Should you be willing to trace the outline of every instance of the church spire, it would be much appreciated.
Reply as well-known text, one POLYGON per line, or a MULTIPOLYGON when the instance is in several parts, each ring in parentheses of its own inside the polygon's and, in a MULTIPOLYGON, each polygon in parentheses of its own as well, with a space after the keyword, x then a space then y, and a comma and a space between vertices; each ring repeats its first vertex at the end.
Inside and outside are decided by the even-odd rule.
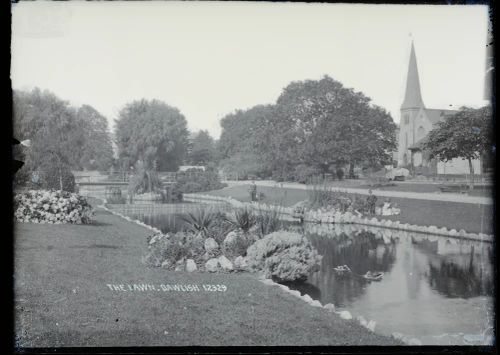
POLYGON ((412 41, 410 58, 407 79, 406 89, 405 96, 401 109, 405 109, 425 107, 421 95, 419 78, 414 45, 412 41))

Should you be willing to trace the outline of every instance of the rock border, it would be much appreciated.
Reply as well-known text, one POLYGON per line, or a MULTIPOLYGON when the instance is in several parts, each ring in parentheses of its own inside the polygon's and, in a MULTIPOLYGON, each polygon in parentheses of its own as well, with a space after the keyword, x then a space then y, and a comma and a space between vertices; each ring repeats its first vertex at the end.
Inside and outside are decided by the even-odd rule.
MULTIPOLYGON (((310 210, 305 212, 304 221, 312 223, 326 223, 355 224, 387 228, 442 236, 488 242, 493 242, 493 235, 481 233, 469 233, 462 229, 458 231, 454 229, 449 230, 445 227, 439 228, 436 226, 425 226, 413 225, 396 221, 381 219, 359 216, 349 212, 344 213, 331 211, 325 212, 318 210, 310 210)), ((293 213, 293 207, 282 207, 254 202, 241 202, 231 197, 227 197, 192 193, 193 194, 184 194, 184 200, 192 202, 213 201, 228 203, 235 207, 249 207, 255 210, 259 209, 264 211, 277 210, 281 212, 283 219, 290 220, 297 220, 292 217, 293 213)))
MULTIPOLYGON (((261 276, 258 280, 268 286, 277 286, 285 292, 306 302, 311 306, 324 309, 328 312, 333 313, 345 320, 352 320, 356 321, 371 332, 375 333, 375 329, 377 322, 374 320, 367 321, 363 316, 359 316, 354 319, 349 311, 346 310, 342 311, 337 311, 334 305, 330 303, 323 305, 317 300, 313 300, 308 294, 301 295, 299 291, 290 289, 288 286, 280 284, 270 279, 267 279, 261 276)), ((407 336, 400 333, 392 333, 391 335, 393 338, 401 341, 407 345, 422 345, 422 342, 416 338, 407 336)))
POLYGON ((162 232, 158 229, 154 227, 148 225, 144 223, 139 220, 133 219, 128 216, 125 215, 115 211, 107 207, 103 204, 102 205, 98 205, 97 207, 109 212, 114 215, 118 216, 130 222, 134 223, 138 225, 146 228, 156 233, 160 233, 162 232))

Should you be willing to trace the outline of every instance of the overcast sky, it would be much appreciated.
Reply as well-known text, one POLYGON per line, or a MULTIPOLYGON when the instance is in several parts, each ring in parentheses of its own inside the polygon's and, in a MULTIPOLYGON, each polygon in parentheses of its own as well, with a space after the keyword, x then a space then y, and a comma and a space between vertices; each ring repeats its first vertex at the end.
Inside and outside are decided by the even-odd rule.
POLYGON ((488 10, 486 6, 296 4, 290 3, 163 2, 23 2, 12 4, 12 82, 14 89, 30 89, 36 86, 49 90, 75 105, 90 104, 107 117, 112 125, 121 107, 132 100, 157 98, 179 109, 186 116, 190 130, 206 129, 217 138, 220 133, 219 119, 234 110, 275 102, 284 87, 291 81, 320 78, 326 74, 372 98, 374 103, 387 109, 397 123, 403 96, 411 42, 414 38, 424 103, 430 108, 482 104, 488 10))

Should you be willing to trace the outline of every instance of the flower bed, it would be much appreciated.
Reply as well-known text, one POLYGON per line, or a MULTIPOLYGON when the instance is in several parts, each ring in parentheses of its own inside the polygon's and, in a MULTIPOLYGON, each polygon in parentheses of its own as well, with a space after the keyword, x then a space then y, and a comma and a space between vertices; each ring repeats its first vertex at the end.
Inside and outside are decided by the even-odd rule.
POLYGON ((89 224, 93 215, 93 211, 92 207, 85 198, 77 194, 59 190, 30 190, 25 192, 17 193, 14 198, 14 216, 15 220, 21 222, 36 223, 63 224, 67 223, 82 224, 89 224))

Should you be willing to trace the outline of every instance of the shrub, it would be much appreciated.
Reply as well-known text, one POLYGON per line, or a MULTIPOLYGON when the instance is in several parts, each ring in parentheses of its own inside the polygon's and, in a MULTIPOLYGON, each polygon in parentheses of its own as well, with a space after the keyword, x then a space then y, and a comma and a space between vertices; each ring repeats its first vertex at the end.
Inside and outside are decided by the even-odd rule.
POLYGON ((274 279, 278 281, 305 281, 311 272, 317 270, 322 258, 305 237, 297 233, 284 231, 279 231, 270 234, 259 240, 249 247, 247 251, 248 265, 251 270, 264 271, 265 277, 274 279))
POLYGON ((160 190, 162 185, 157 172, 153 169, 148 168, 142 161, 138 161, 136 165, 135 171, 134 175, 130 178, 129 183, 129 191, 135 194, 143 194, 149 192, 155 192, 160 190))
POLYGON ((39 184, 42 189, 52 189, 59 190, 62 182, 62 190, 70 192, 75 192, 75 187, 76 185, 74 176, 69 168, 63 165, 59 171, 58 167, 51 165, 46 165, 40 175, 40 180, 39 184))
POLYGON ((221 189, 227 186, 227 184, 221 183, 220 178, 217 172, 212 170, 203 171, 196 169, 189 169, 184 172, 178 172, 176 178, 177 182, 176 183, 177 188, 184 193, 191 193, 202 192, 221 189))
POLYGON ((257 214, 256 221, 258 228, 259 236, 263 236, 279 230, 282 228, 283 224, 279 217, 281 212, 280 208, 274 208, 270 210, 259 209, 257 214))
POLYGON ((337 168, 336 171, 336 175, 338 180, 342 180, 344 176, 344 170, 341 168, 337 168))
POLYGON ((224 241, 228 233, 235 229, 234 225, 229 222, 225 213, 218 211, 214 215, 214 220, 208 231, 208 235, 217 241, 220 246, 224 241))
POLYGON ((171 201, 169 202, 182 202, 183 200, 183 193, 178 184, 174 184, 170 192, 170 197, 171 201))
POLYGON ((315 167, 309 166, 305 164, 300 164, 296 166, 294 170, 295 180, 300 183, 304 184, 309 182, 315 177, 321 175, 321 170, 315 167))
POLYGON ((26 192, 17 193, 14 198, 14 216, 17 221, 22 222, 58 224, 66 223, 85 224, 90 224, 93 214, 93 210, 91 206, 84 197, 77 194, 59 190, 58 191, 50 190, 30 190, 26 192))
POLYGON ((200 208, 193 212, 188 212, 180 217, 186 224, 188 230, 197 233, 201 233, 205 236, 208 236, 209 230, 212 226, 214 224, 216 215, 211 209, 206 208, 200 208))
POLYGON ((197 265, 202 265, 204 261, 203 257, 204 253, 204 239, 202 235, 198 234, 182 232, 180 232, 173 234, 166 234, 158 233, 148 237, 147 239, 148 245, 148 251, 144 259, 145 263, 150 266, 158 267, 167 262, 167 268, 175 268, 177 261, 190 258, 194 260, 197 265))
POLYGON ((331 188, 328 188, 324 180, 317 177, 311 180, 311 187, 307 190, 308 196, 309 205, 313 208, 322 207, 328 206, 331 202, 332 194, 331 188))
POLYGON ((241 229, 243 232, 248 233, 250 229, 257 223, 257 218, 251 209, 252 208, 245 207, 243 208, 237 209, 227 216, 227 221, 236 229, 241 229))
POLYGON ((125 204, 126 202, 126 197, 121 195, 113 194, 106 198, 106 203, 111 204, 125 204))

